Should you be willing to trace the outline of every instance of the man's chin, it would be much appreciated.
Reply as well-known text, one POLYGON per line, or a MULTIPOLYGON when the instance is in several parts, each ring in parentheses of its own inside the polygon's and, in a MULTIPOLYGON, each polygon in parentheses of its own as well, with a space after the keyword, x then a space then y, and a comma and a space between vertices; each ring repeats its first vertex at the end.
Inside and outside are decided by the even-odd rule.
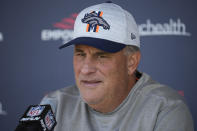
POLYGON ((96 105, 98 104, 103 100, 101 99, 90 98, 82 97, 82 98, 83 100, 86 104, 91 105, 96 105))

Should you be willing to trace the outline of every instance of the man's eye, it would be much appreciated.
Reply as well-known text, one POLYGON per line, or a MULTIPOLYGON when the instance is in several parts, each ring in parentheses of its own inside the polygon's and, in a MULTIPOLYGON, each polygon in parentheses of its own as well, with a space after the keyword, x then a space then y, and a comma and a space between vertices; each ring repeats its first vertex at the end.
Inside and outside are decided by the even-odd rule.
POLYGON ((100 55, 97 57, 102 58, 107 58, 107 56, 105 55, 100 55))

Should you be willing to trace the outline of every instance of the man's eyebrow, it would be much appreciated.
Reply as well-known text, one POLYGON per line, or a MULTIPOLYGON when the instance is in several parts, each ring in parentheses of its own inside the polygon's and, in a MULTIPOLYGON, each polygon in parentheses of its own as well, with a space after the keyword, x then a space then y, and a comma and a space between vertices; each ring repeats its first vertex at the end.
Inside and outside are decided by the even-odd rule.
POLYGON ((103 51, 99 51, 94 54, 98 55, 109 55, 110 53, 103 51))
POLYGON ((84 51, 78 48, 75 48, 74 51, 77 52, 84 52, 84 51))

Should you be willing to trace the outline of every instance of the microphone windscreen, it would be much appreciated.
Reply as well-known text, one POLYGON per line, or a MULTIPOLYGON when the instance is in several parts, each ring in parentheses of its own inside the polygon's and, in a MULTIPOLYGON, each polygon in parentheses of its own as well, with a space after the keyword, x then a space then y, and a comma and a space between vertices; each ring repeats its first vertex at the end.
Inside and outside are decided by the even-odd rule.
POLYGON ((26 110, 24 114, 19 121, 19 125, 17 127, 15 131, 52 131, 57 123, 55 119, 55 117, 52 110, 50 105, 32 105, 30 106, 29 106, 27 110, 26 110))

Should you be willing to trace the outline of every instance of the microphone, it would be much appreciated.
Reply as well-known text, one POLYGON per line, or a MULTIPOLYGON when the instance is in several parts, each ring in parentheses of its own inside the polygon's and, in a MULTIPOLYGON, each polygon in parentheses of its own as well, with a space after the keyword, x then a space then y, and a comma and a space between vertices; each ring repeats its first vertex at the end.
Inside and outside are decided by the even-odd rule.
POLYGON ((57 123, 54 115, 50 105, 30 105, 26 111, 25 111, 24 115, 20 118, 19 123, 15 130, 16 131, 53 131, 53 130, 57 123))

